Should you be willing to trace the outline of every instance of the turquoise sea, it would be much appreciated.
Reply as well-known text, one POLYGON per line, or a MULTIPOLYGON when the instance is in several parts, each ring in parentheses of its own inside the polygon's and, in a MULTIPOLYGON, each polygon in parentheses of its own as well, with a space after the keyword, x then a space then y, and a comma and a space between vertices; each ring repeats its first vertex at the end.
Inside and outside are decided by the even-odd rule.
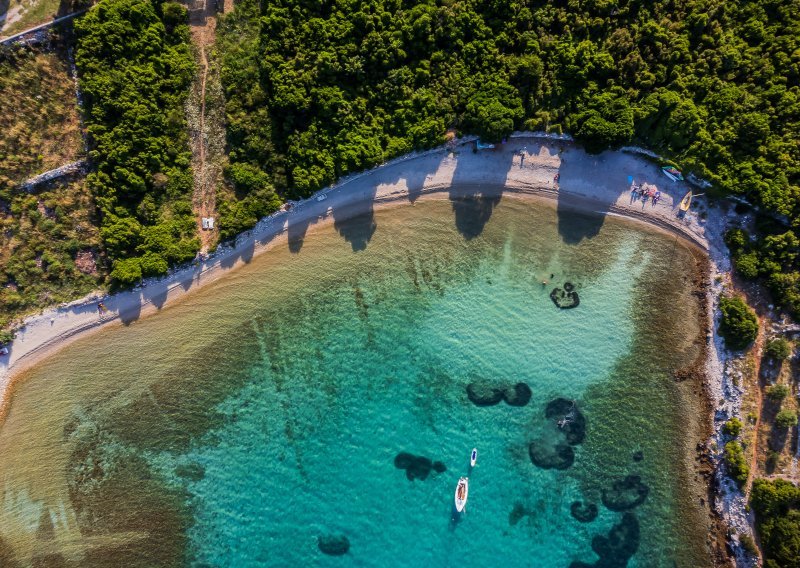
POLYGON ((697 260, 677 239, 609 218, 587 217, 540 202, 504 196, 499 202, 424 200, 306 230, 303 239, 263 255, 158 314, 77 342, 31 371, 17 391, 0 436, 2 503, 0 510, 0 557, 24 567, 39 557, 66 566, 539 566, 708 566, 706 511, 699 503, 706 490, 695 475, 693 447, 704 436, 696 385, 675 382, 671 373, 695 360, 700 327, 689 276, 697 260), (575 309, 558 309, 549 294, 571 282, 581 301, 575 309), (471 480, 466 514, 455 514, 452 495, 462 474, 471 480), (476 405, 467 392, 490 398, 504 391, 510 402, 476 405), (531 400, 511 397, 514 386, 527 384, 531 400), (561 430, 555 422, 568 413, 574 424, 561 430), (478 465, 470 470, 469 452, 477 447, 478 465))

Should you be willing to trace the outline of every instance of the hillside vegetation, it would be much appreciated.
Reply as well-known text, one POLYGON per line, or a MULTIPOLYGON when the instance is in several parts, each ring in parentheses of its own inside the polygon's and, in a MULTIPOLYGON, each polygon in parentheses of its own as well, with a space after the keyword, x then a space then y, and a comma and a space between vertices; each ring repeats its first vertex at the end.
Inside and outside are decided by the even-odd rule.
POLYGON ((74 299, 101 286, 105 278, 99 234, 95 224, 93 199, 82 179, 39 186, 32 194, 18 187, 26 179, 83 157, 83 146, 74 84, 67 61, 68 34, 51 33, 48 41, 36 47, 16 46, 0 50, 0 100, 4 104, 0 117, 0 330, 20 315, 45 306, 74 299))
POLYGON ((104 0, 76 24, 77 39, 76 60, 85 101, 86 120, 94 169, 87 179, 97 204, 103 244, 112 264, 111 276, 116 283, 129 284, 145 276, 165 273, 169 265, 193 258, 199 246, 191 205, 192 179, 184 105, 195 69, 190 47, 186 9, 175 2, 154 3, 149 0, 104 0))
MULTIPOLYGON (((800 16, 800 0, 734 1, 712 0, 655 1, 595 0, 582 1, 444 0, 426 2, 331 0, 315 2, 241 0, 220 27, 232 168, 246 170, 251 181, 260 169, 266 177, 252 187, 236 183, 240 198, 247 203, 250 191, 263 191, 267 181, 290 197, 305 196, 350 171, 367 168, 395 155, 440 144, 448 126, 495 142, 515 129, 572 133, 591 152, 635 142, 660 152, 724 192, 739 194, 796 227, 800 221, 800 16)), ((771 257, 757 270, 771 280, 780 301, 799 309, 797 258, 773 261, 771 257)), ((772 224, 782 235, 790 228, 772 224)))
POLYGON ((74 82, 70 76, 67 61, 65 43, 58 37, 44 49, 13 47, 0 51, 0 100, 3 106, 0 117, 0 198, 8 200, 10 190, 29 178, 78 159, 83 151, 74 82))
POLYGON ((764 564, 765 568, 784 568, 796 567, 800 558, 800 489, 787 481, 779 479, 771 481, 760 479, 754 482, 752 492, 752 506, 756 514, 757 527, 759 532, 765 560, 764 564))

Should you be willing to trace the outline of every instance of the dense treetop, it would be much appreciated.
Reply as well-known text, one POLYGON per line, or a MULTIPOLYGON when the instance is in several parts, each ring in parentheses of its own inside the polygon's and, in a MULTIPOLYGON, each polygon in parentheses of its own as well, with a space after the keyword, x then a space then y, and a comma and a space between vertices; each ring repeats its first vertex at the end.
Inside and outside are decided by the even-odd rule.
POLYGON ((766 568, 784 568, 796 567, 800 558, 800 489, 789 482, 781 479, 773 480, 758 479, 754 482, 751 497, 752 506, 756 514, 757 528, 759 530, 766 568))
MULTIPOLYGON (((654 149, 725 192, 741 194, 796 228, 800 218, 800 0, 734 1, 712 0, 578 0, 536 1, 502 0, 358 1, 242 0, 221 25, 222 78, 226 91, 231 162, 261 168, 279 191, 289 196, 305 196, 350 171, 367 168, 398 154, 439 144, 449 126, 495 142, 515 129, 571 132, 591 152, 632 142, 654 149)), ((758 268, 785 304, 800 307, 798 266, 793 259, 779 266, 773 263, 758 268)))
POLYGON ((84 97, 94 170, 87 178, 101 216, 101 236, 108 255, 113 261, 112 277, 120 283, 132 283, 143 276, 165 273, 169 264, 192 258, 199 247, 191 207, 192 178, 183 105, 195 70, 190 48, 186 9, 175 3, 156 4, 148 0, 104 0, 76 23, 78 46, 75 54, 84 97))

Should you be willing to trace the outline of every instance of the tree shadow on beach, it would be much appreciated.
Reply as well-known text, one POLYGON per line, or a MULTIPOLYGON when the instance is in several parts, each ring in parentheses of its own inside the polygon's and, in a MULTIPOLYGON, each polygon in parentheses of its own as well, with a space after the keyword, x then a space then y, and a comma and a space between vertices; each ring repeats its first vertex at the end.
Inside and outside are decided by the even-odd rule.
POLYGON ((481 235, 496 208, 501 200, 509 169, 512 165, 515 151, 511 145, 498 144, 495 149, 474 152, 472 145, 463 146, 461 152, 473 152, 469 159, 462 159, 457 162, 448 195, 454 215, 455 225, 460 234, 468 241, 481 235), (497 165, 498 152, 501 157, 501 166, 497 165))
POLYGON ((127 326, 138 320, 141 314, 142 304, 140 294, 136 294, 135 299, 136 301, 130 306, 124 308, 120 308, 119 314, 119 318, 123 325, 127 326))
MULTIPOLYGON (((559 235, 566 244, 575 245, 586 239, 591 239, 597 236, 604 225, 606 217, 616 199, 611 199, 605 191, 590 192, 587 196, 586 185, 594 183, 601 185, 607 183, 609 166, 606 162, 609 151, 599 155, 574 155, 562 157, 558 172, 557 222, 559 235), (586 203, 591 203, 592 212, 586 212, 586 203)), ((624 186, 620 185, 620 192, 624 191, 624 186)))

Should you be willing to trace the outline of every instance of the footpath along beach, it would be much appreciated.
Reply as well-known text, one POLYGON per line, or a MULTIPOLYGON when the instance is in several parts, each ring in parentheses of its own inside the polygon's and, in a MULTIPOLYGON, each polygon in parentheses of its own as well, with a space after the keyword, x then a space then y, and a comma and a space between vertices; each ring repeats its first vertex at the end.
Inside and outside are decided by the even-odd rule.
POLYGON ((165 277, 148 279, 135 289, 107 296, 93 295, 25 319, 7 355, 0 357, 0 417, 6 412, 14 377, 46 355, 64 347, 71 340, 110 325, 128 325, 213 280, 271 248, 303 239, 308 229, 395 203, 433 198, 450 199, 460 194, 467 197, 482 193, 502 193, 507 196, 545 198, 557 201, 559 207, 630 218, 676 234, 704 250, 709 250, 704 225, 693 213, 681 220, 677 215, 677 205, 690 186, 667 179, 655 164, 633 154, 617 151, 590 156, 567 140, 520 135, 494 149, 475 152, 471 141, 403 157, 368 171, 353 175, 301 202, 293 202, 287 211, 280 211, 260 221, 255 228, 240 235, 233 244, 221 246, 208 258, 174 270, 165 277), (655 184, 662 193, 657 205, 631 200, 629 176, 637 183, 655 184))

